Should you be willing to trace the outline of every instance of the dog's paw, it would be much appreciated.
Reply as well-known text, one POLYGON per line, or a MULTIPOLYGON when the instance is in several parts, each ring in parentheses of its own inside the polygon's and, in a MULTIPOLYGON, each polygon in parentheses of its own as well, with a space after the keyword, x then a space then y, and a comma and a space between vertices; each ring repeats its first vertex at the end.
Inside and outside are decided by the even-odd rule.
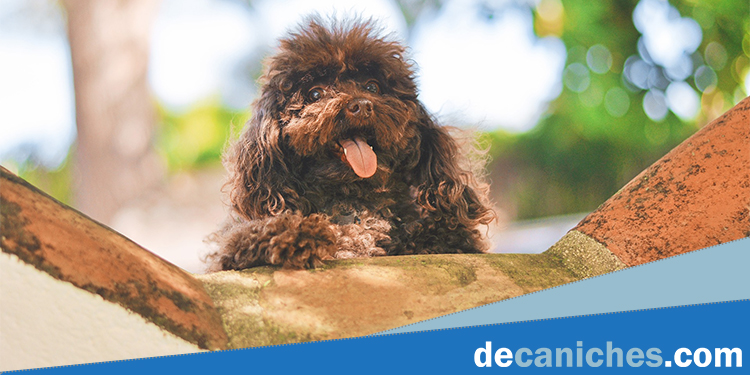
POLYGON ((323 265, 322 260, 331 259, 336 250, 336 238, 330 223, 325 216, 316 214, 305 216, 297 214, 290 214, 283 218, 277 223, 280 230, 269 242, 265 252, 267 264, 280 265, 284 268, 297 269, 312 268, 323 265))
POLYGON ((265 265, 274 265, 292 269, 314 268, 323 264, 322 260, 331 259, 336 249, 336 235, 331 224, 325 216, 316 214, 305 216, 298 213, 286 212, 280 215, 258 220, 230 222, 223 230, 215 235, 221 250, 209 256, 216 265, 213 270, 236 270, 265 265))

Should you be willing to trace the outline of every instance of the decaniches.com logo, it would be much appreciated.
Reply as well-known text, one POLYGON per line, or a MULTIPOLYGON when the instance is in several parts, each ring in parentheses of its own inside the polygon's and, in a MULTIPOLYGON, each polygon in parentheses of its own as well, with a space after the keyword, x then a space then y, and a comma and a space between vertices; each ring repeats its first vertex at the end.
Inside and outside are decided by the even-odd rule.
POLYGON ((486 341, 484 346, 476 349, 474 355, 474 362, 477 367, 508 367, 514 364, 519 367, 602 367, 622 367, 626 365, 630 367, 670 367, 674 366, 681 367, 695 366, 700 367, 742 367, 742 350, 738 348, 678 348, 669 360, 664 360, 662 350, 658 348, 649 348, 644 350, 636 347, 625 349, 615 347, 611 341, 607 341, 604 349, 597 347, 584 347, 582 340, 577 342, 575 348, 548 348, 542 347, 534 350, 524 347, 513 350, 504 346, 493 350, 492 341, 486 341))

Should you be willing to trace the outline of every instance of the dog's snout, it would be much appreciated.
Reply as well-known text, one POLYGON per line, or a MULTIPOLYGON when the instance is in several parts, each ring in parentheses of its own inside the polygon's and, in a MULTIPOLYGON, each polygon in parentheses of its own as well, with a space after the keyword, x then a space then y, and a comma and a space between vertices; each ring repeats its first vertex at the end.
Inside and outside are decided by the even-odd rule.
POLYGON ((372 115, 373 111, 373 105, 371 101, 367 99, 352 99, 348 104, 347 109, 350 115, 357 116, 368 117, 372 115))

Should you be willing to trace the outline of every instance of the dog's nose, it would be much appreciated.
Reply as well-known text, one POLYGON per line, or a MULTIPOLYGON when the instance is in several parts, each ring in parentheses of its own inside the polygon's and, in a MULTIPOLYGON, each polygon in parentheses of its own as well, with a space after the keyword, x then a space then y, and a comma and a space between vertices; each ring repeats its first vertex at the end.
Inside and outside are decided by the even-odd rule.
POLYGON ((347 109, 350 115, 357 116, 361 116, 366 118, 372 115, 373 109, 373 105, 371 101, 367 99, 352 99, 348 104, 347 109))

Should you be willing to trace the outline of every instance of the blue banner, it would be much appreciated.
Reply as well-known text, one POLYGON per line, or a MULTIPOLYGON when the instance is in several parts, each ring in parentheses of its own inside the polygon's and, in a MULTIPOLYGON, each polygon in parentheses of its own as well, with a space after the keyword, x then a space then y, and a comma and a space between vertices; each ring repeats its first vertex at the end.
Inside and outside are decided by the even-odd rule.
POLYGON ((750 350, 750 325, 746 323, 750 312, 750 300, 638 311, 450 329, 281 346, 237 350, 66 367, 31 371, 31 373, 68 374, 133 374, 156 373, 200 374, 215 373, 348 373, 366 374, 401 373, 504 373, 531 374, 551 371, 566 373, 598 373, 604 369, 625 371, 675 371, 679 373, 708 372, 747 373, 744 355, 750 350))

